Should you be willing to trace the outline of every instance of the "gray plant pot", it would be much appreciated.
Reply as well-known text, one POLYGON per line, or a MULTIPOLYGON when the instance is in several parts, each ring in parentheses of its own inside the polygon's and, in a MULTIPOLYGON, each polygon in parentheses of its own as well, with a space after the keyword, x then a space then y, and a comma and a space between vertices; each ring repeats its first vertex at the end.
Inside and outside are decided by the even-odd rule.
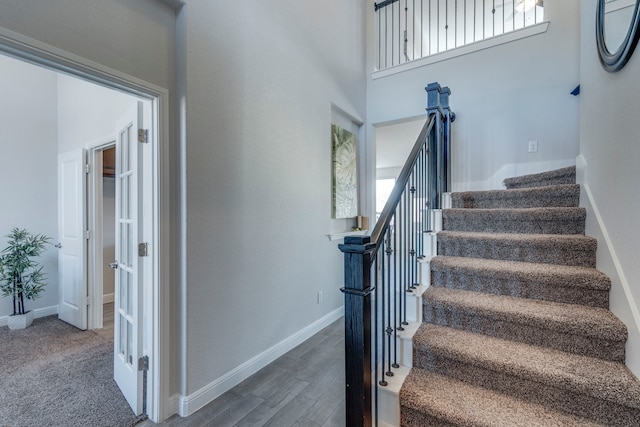
POLYGON ((8 316, 8 326, 10 330, 24 329, 32 324, 33 320, 33 311, 29 311, 22 315, 12 315, 8 316))

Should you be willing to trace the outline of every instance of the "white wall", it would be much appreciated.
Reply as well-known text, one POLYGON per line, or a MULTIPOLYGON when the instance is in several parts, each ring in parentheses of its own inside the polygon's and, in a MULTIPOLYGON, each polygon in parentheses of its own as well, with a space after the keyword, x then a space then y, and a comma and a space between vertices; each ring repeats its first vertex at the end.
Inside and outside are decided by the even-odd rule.
MULTIPOLYGON (((0 55, 0 144, 3 153, 0 157, 0 174, 2 205, 0 212, 0 250, 6 246, 6 236, 14 227, 25 228, 34 233, 43 233, 57 240, 57 154, 56 139, 57 133, 56 110, 57 91, 55 73, 0 55)), ((58 305, 57 249, 50 245, 40 259, 48 277, 46 290, 42 297, 34 301, 26 301, 26 308, 32 310, 58 305)), ((12 314, 13 310, 11 298, 0 297, 0 317, 12 314)))
MULTIPOLYGON (((499 188, 504 177, 546 170, 574 163, 578 150, 578 100, 568 93, 579 83, 579 16, 576 12, 579 0, 545 2, 545 16, 550 22, 548 31, 542 34, 374 80, 370 77, 368 81, 367 120, 371 125, 414 117, 425 113, 426 101, 425 86, 431 82, 437 82, 453 91, 449 103, 458 116, 453 128, 453 190, 499 188), (531 154, 527 151, 528 140, 538 140, 539 152, 531 154)), ((373 71, 373 45, 368 46, 368 69, 373 71)), ((375 143, 375 130, 369 126, 367 135, 369 146, 375 143)), ((373 11, 369 12, 368 33, 373 34, 373 11)))
POLYGON ((326 236, 331 226, 331 154, 330 125, 333 105, 354 118, 363 121, 365 110, 364 52, 364 1, 325 0, 321 6, 312 2, 250 0, 226 3, 192 0, 187 5, 187 165, 188 193, 187 394, 202 392, 224 374, 341 306, 342 296, 338 289, 343 286, 342 253, 326 236), (324 291, 324 304, 316 303, 317 291, 324 291))
POLYGON ((640 123, 637 118, 640 107, 640 88, 638 77, 640 73, 640 53, 638 49, 627 64, 621 71, 611 74, 604 71, 598 61, 595 40, 595 0, 581 0, 581 49, 580 150, 586 174, 581 181, 591 198, 583 198, 582 202, 598 212, 600 219, 595 215, 587 215, 587 231, 598 237, 598 267, 612 278, 611 308, 626 324, 630 333, 627 348, 627 365, 640 377, 640 316, 638 312, 640 299, 640 264, 638 258, 640 243, 640 229, 637 218, 640 207, 638 192, 640 185, 640 123))
POLYGON ((72 150, 76 148, 87 148, 95 144, 99 141, 104 142, 106 138, 115 141, 116 133, 116 122, 137 99, 132 96, 96 85, 74 77, 58 74, 58 100, 57 104, 58 118, 58 149, 60 153, 72 150))

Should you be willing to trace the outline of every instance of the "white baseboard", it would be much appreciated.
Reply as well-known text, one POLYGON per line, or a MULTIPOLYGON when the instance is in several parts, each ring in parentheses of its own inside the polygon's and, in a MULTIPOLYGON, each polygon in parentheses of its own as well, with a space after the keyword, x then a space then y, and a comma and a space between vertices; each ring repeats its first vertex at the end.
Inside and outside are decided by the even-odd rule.
POLYGON ((114 293, 110 293, 108 294, 104 294, 103 297, 103 304, 112 303, 115 301, 115 295, 114 293))
MULTIPOLYGON (((47 316, 52 315, 58 314, 58 306, 56 305, 54 306, 46 307, 38 309, 34 309, 34 318, 39 318, 47 316)), ((0 326, 6 326, 7 324, 8 315, 0 316, 0 326)))
POLYGON ((170 396, 163 419, 167 419, 173 415, 178 414, 180 405, 180 395, 181 394, 177 393, 170 396))
POLYGON ((344 308, 340 307, 287 338, 242 364, 231 371, 195 392, 187 396, 181 396, 179 400, 178 414, 183 417, 189 416, 252 375, 272 362, 308 339, 344 315, 344 308))
POLYGON ((609 276, 612 283, 610 294, 610 310, 626 324, 628 331, 628 337, 626 349, 626 356, 627 366, 636 376, 640 377, 640 311, 631 291, 631 287, 618 257, 609 233, 591 192, 589 185, 586 159, 580 154, 576 160, 577 183, 581 184, 581 190, 580 205, 587 209, 587 234, 598 239, 597 260, 597 268, 609 276), (591 217, 596 221, 590 221, 591 217))

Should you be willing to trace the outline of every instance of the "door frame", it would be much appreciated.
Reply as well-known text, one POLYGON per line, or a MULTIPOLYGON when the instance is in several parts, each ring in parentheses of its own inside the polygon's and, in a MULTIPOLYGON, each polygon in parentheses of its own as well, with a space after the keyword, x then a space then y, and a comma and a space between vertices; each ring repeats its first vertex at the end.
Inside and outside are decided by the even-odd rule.
POLYGON ((169 167, 169 99, 168 90, 127 74, 39 41, 0 27, 0 52, 14 58, 72 76, 149 101, 152 109, 152 121, 149 127, 149 143, 152 147, 153 181, 153 243, 150 247, 153 267, 150 275, 151 279, 145 283, 143 292, 146 296, 143 312, 144 328, 143 348, 149 357, 149 370, 147 378, 147 415, 152 421, 159 422, 172 413, 171 398, 169 394, 170 376, 170 352, 169 294, 170 237, 169 198, 170 186, 168 173, 169 167))
POLYGON ((103 188, 102 177, 103 171, 102 154, 104 150, 115 146, 115 136, 102 139, 89 144, 88 149, 88 163, 90 167, 89 180, 87 186, 88 190, 87 199, 88 226, 92 233, 88 249, 88 275, 89 279, 88 290, 91 302, 88 308, 88 329, 98 329, 103 327, 104 282, 103 277, 103 270, 104 266, 102 253, 103 247, 103 232, 104 226, 102 205, 103 201, 103 188))

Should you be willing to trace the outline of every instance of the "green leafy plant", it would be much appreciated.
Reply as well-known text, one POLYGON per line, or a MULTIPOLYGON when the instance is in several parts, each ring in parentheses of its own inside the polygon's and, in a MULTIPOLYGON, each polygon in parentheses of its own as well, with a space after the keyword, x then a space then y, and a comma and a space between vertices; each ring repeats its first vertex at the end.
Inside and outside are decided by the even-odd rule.
POLYGON ((43 267, 35 259, 44 252, 51 239, 43 234, 32 234, 25 229, 14 228, 7 236, 8 240, 6 248, 0 252, 0 286, 3 296, 13 296, 13 315, 25 314, 24 300, 34 300, 39 297, 46 284, 46 275, 43 271, 43 267))

